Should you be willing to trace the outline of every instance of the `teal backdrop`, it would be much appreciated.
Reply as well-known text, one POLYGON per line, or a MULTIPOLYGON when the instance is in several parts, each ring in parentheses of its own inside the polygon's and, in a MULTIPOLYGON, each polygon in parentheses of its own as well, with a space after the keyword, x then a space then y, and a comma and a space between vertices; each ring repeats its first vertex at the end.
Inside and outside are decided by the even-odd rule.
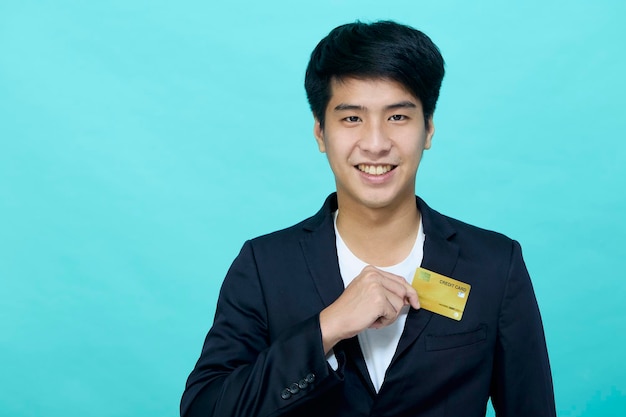
POLYGON ((521 242, 543 315, 552 364, 559 416, 626 416, 626 280, 624 275, 626 254, 626 118, 624 112, 626 61, 626 3, 622 1, 408 1, 321 0, 303 3, 284 1, 68 1, 3 0, 0 4, 0 415, 16 417, 121 416, 176 416, 185 380, 200 352, 225 272, 246 239, 293 224, 316 211, 334 185, 325 157, 317 151, 303 87, 304 70, 312 47, 336 25, 355 20, 393 19, 424 30, 438 44, 447 62, 447 72, 435 118, 436 135, 418 174, 417 193, 439 211, 486 228, 498 230, 521 242))

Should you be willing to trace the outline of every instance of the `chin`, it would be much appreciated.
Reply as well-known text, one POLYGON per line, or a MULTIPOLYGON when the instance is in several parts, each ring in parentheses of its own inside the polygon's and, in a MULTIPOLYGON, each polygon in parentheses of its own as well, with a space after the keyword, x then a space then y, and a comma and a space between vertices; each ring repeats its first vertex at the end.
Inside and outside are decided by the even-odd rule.
POLYGON ((338 188, 337 190, 339 201, 356 208, 375 210, 397 207, 410 200, 414 205, 414 192, 409 192, 392 187, 373 189, 357 189, 356 187, 351 190, 348 188, 338 188))
POLYGON ((364 198, 360 199, 360 204, 364 207, 371 209, 382 209, 393 206, 397 205, 400 200, 396 198, 390 197, 384 197, 380 196, 378 197, 374 197, 364 198))

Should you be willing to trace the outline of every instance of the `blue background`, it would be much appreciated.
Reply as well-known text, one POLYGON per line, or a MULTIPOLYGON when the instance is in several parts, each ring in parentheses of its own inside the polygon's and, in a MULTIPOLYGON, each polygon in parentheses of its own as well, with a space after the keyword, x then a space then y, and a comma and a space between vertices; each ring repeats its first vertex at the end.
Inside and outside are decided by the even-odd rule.
POLYGON ((313 46, 336 25, 355 20, 394 19, 426 31, 439 46, 448 64, 435 121, 437 132, 418 174, 417 192, 438 210, 471 223, 503 232, 521 242, 543 315, 553 369, 559 416, 623 416, 626 408, 625 322, 626 147, 624 110, 626 59, 624 52, 626 5, 623 1, 394 1, 318 0, 314 2, 194 1, 4 1, 0 2, 0 414, 6 416, 175 416, 187 374, 194 364, 213 315, 218 289, 229 265, 245 239, 293 224, 316 211, 334 184, 324 156, 318 152, 312 134, 312 122, 302 86, 305 66, 313 46))

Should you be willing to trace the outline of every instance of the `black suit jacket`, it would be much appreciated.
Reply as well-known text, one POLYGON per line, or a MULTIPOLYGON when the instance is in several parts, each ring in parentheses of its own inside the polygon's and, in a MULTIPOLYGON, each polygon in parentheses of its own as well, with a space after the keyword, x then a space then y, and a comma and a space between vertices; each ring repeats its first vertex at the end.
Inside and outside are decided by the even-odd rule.
POLYGON ((439 214, 417 198, 425 235, 422 267, 470 284, 472 288, 462 320, 457 321, 423 310, 410 310, 401 339, 379 392, 374 390, 356 337, 341 342, 333 348, 340 365, 335 372, 330 368, 324 356, 318 314, 343 292, 343 284, 338 267, 332 213, 338 207, 334 193, 316 215, 292 227, 246 242, 231 267, 221 289, 213 326, 207 335, 201 355, 188 380, 181 404, 181 415, 232 417, 303 416, 382 416, 465 417, 484 416, 490 395, 498 416, 540 417, 556 415, 550 369, 541 320, 530 279, 523 261, 519 244, 500 234, 477 228, 439 214))

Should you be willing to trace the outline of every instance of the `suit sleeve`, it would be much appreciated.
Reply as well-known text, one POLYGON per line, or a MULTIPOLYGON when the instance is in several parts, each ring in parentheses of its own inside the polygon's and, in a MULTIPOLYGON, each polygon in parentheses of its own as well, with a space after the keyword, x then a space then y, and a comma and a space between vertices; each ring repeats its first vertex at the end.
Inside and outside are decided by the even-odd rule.
POLYGON ((522 257, 521 248, 517 242, 513 242, 509 271, 498 321, 498 332, 496 344, 492 384, 492 403, 498 417, 556 417, 551 373, 542 322, 530 278, 522 257))
POLYGON ((204 416, 225 417, 278 416, 314 398, 341 381, 341 368, 336 372, 330 370, 324 354, 319 323, 319 313, 284 331, 274 340, 270 340, 266 305, 251 245, 247 242, 229 270, 221 289, 213 325, 207 336, 199 359, 188 379, 181 403, 181 416, 188 417, 204 416))

